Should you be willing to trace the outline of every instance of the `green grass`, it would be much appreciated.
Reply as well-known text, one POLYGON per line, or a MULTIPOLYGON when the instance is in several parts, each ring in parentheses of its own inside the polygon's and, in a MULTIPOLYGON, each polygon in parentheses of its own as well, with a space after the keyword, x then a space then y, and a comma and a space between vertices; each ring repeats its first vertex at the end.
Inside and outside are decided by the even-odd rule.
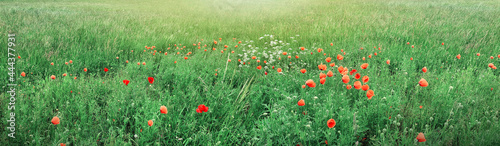
MULTIPOLYGON (((488 62, 500 66, 500 0, 475 1, 457 0, 430 1, 388 0, 379 1, 359 0, 348 1, 328 0, 264 0, 248 1, 240 0, 132 1, 85 1, 0 1, 0 46, 7 47, 7 33, 16 33, 16 55, 23 57, 16 61, 17 96, 16 103, 16 139, 8 137, 9 102, 7 63, 1 64, 0 79, 2 83, 0 125, 0 143, 10 143, 14 145, 56 145, 63 143, 71 145, 325 145, 325 139, 331 145, 477 145, 499 145, 500 71, 489 68, 488 62), (336 65, 358 70, 361 75, 371 77, 367 83, 376 95, 369 101, 366 96, 366 91, 353 89, 347 90, 336 67, 330 67, 325 71, 318 70, 318 64, 327 64, 325 57, 332 57, 336 65), (327 78, 324 85, 319 84, 318 73, 332 70, 335 76, 327 78), (301 88, 309 78, 318 84, 315 88, 301 88), (210 108, 207 113, 196 113, 196 109, 201 103, 210 108), (418 143, 415 137, 421 132, 425 134, 426 142, 418 143), (429 83, 428 87, 418 87, 418 81, 424 77, 429 83), (327 128, 327 119, 336 119, 335 128, 327 128), (50 121, 56 115, 62 122, 54 126, 50 121), (168 109, 168 114, 160 114, 159 109, 164 104, 168 109), (157 53, 153 55, 145 46, 156 46, 157 53), (305 100, 306 106, 296 105, 301 98, 305 100), (370 63, 367 69, 360 69, 361 63, 370 63), (346 58, 340 61, 335 58, 340 53, 346 58), (148 82, 147 77, 155 77, 154 84, 148 82), (131 81, 127 87, 121 82, 126 79, 131 81), (301 68, 308 69, 305 74, 299 73, 301 68), (153 126, 148 126, 148 120, 154 120, 153 126), (420 71, 424 67, 428 68, 427 74, 420 71), (283 68, 283 73, 277 73, 276 68, 283 68), (224 45, 228 45, 228 49, 221 54, 224 45), (20 72, 25 72, 27 77, 21 77, 20 72), (325 51, 317 53, 319 47, 325 51), (70 59, 74 63, 65 65, 70 59), (261 71, 255 68, 261 64, 261 71), (55 81, 49 78, 55 74, 55 81), (461 53, 462 59, 455 58, 461 53), (255 55, 260 63, 253 59, 255 55)), ((1 49, 1 60, 7 60, 7 49, 1 49)), ((351 76, 350 86, 356 80, 351 76)))

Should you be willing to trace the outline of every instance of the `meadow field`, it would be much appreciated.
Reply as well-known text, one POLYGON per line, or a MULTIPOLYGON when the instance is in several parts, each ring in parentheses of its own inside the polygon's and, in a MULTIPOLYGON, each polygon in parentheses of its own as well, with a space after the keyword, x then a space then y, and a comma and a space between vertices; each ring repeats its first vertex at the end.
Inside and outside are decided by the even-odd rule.
POLYGON ((491 146, 500 145, 500 69, 500 0, 231 0, 115 0, 97 1, 55 0, 25 1, 5 0, 0 2, 1 63, 0 78, 2 89, 0 96, 0 145, 252 145, 448 145, 491 146))

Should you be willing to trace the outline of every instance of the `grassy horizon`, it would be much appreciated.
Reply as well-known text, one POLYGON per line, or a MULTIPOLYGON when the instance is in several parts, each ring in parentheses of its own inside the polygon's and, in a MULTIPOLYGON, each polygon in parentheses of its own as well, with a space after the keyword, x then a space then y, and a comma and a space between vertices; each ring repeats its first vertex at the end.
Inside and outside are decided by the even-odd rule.
MULTIPOLYGON (((348 1, 326 0, 310 1, 304 0, 246 1, 242 0, 132 1, 94 1, 55 0, 51 1, 0 1, 0 20, 1 46, 7 46, 8 32, 16 33, 16 54, 22 58, 16 60, 17 97, 16 102, 16 139, 8 138, 8 102, 8 67, 5 62, 0 69, 0 79, 3 83, 0 101, 1 118, 0 143, 23 145, 136 145, 324 145, 326 140, 329 145, 482 145, 498 145, 500 106, 500 70, 491 68, 488 64, 500 65, 500 2, 496 0, 473 1, 457 0, 429 1, 390 0, 378 1, 358 0, 348 1), (372 99, 367 99, 367 91, 346 88, 354 83, 356 73, 370 78, 365 84, 375 93, 372 99), (350 80, 347 84, 342 82, 343 75, 337 70, 341 66, 358 72, 348 75, 350 80), (319 74, 333 71, 333 77, 327 77, 324 85, 320 84, 319 74), (301 88, 311 78, 317 85, 313 88, 301 88), (208 112, 196 113, 199 104, 208 106, 208 112), (424 133, 427 142, 417 142, 416 138, 419 133, 424 133), (417 83, 423 78, 428 81, 429 87, 422 87, 417 83), (332 129, 327 126, 328 119, 334 119, 337 123, 332 129), (57 115, 61 123, 55 126, 50 120, 57 115), (160 114, 160 106, 166 106, 169 114, 160 114), (321 64, 327 65, 327 70, 322 71, 317 68, 321 64), (364 63, 369 63, 368 69, 359 68, 364 63), (302 98, 306 106, 297 105, 302 98), (148 82, 148 77, 155 78, 152 84, 148 82), (341 55, 345 58, 339 61, 336 55, 341 55), (127 86, 123 80, 131 80, 127 86), (150 119, 154 125, 147 125, 150 119), (284 70, 278 74, 277 68, 284 70)), ((2 60, 6 60, 7 49, 1 49, 2 60)))

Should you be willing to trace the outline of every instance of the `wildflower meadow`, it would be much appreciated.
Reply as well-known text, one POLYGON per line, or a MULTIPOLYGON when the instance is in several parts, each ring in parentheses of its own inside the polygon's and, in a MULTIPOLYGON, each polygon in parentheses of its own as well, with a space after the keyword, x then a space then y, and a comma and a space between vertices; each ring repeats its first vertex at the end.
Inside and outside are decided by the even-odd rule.
POLYGON ((302 146, 319 145, 456 145, 495 146, 500 145, 500 64, 500 0, 494 0, 280 0, 88 0, 0 0, 1 59, 0 78, 2 89, 0 96, 0 145, 49 145, 53 146, 90 145, 144 146, 151 145, 292 145, 302 146))

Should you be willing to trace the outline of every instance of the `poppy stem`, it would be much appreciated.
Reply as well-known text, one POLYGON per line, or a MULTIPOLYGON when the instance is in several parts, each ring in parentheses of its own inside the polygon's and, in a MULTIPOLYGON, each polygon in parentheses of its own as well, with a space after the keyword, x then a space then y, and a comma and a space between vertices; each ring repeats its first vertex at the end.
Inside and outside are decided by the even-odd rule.
POLYGON ((229 60, 230 53, 228 53, 228 56, 226 62, 226 67, 225 68, 223 77, 222 82, 223 84, 225 77, 226 73, 228 64, 229 63, 228 59, 229 60))

